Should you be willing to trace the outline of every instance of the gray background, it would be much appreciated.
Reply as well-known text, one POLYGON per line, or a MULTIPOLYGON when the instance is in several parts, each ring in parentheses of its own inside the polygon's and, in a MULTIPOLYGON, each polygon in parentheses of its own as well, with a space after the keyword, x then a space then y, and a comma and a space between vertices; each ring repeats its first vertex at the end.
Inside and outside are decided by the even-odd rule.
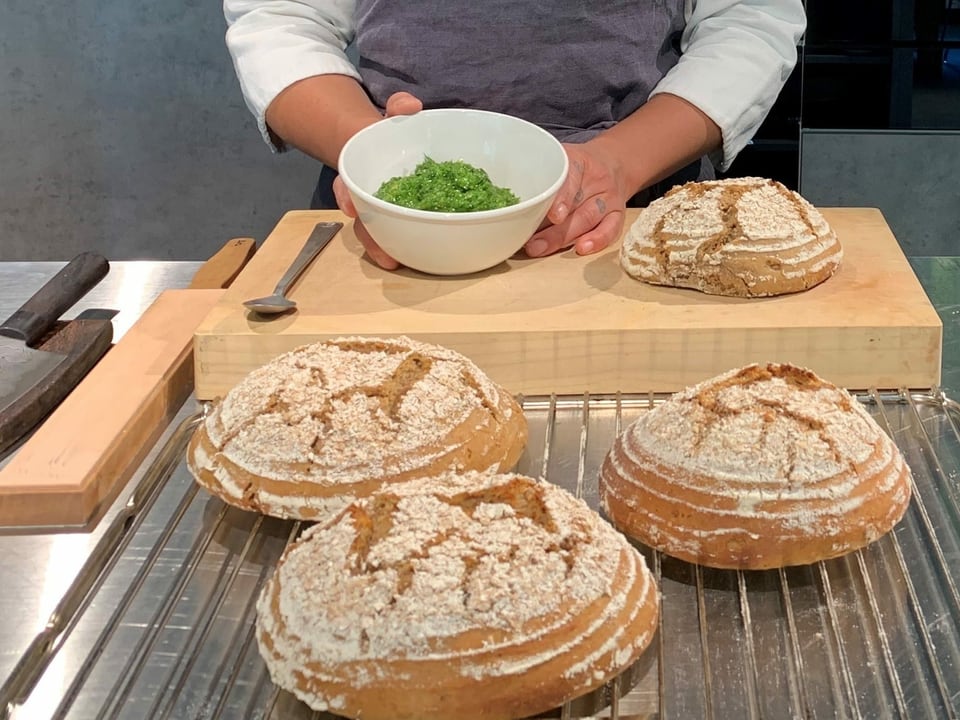
POLYGON ((226 26, 218 0, 74 0, 68 3, 39 0, 0 0, 0 260, 65 260, 85 249, 100 251, 111 259, 203 259, 232 237, 249 236, 262 240, 286 210, 308 207, 319 165, 296 151, 275 155, 263 141, 243 101, 223 39, 226 26))
MULTIPOLYGON (((65 260, 84 249, 97 250, 112 259, 204 259, 233 236, 251 236, 261 242, 285 211, 308 207, 319 164, 295 151, 275 156, 262 141, 242 98, 223 40, 225 25, 219 0, 171 0, 161 3, 138 0, 75 0, 71 2, 0 0, 0 260, 65 260)), ((834 133, 820 130, 803 132, 800 191, 818 205, 879 206, 909 255, 960 254, 960 199, 956 167, 960 167, 960 135, 954 133, 834 133)), ((956 92, 948 102, 960 101, 956 92)))
POLYGON ((960 131, 850 131, 804 130, 801 136, 801 161, 800 192, 816 206, 877 207, 882 210, 888 223, 908 256, 960 255, 960 131))

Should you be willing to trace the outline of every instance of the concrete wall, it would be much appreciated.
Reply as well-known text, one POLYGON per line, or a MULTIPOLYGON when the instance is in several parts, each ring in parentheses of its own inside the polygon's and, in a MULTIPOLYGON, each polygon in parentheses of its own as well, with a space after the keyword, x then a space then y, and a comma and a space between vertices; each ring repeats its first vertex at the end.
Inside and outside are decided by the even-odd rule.
POLYGON ((141 0, 76 0, 72 2, 33 2, 29 0, 1 0, 0 5, 0 260, 63 260, 85 249, 102 251, 109 259, 157 258, 205 259, 232 236, 251 236, 261 241, 285 210, 308 207, 319 164, 295 151, 275 156, 263 142, 243 102, 223 40, 225 23, 217 0, 175 0, 160 3, 141 0))
POLYGON ((806 130, 802 134, 800 193, 817 206, 878 207, 882 212, 907 256, 960 255, 960 144, 960 131, 850 131, 806 130))

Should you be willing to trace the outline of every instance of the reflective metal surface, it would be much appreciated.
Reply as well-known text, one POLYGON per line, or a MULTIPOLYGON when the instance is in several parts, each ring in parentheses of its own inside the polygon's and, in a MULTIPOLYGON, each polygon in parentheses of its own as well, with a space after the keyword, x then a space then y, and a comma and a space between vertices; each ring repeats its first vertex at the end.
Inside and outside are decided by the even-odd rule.
MULTIPOLYGON (((108 308, 118 310, 118 315, 113 318, 114 341, 119 340, 162 290, 186 287, 202 262, 156 261, 124 261, 111 263, 107 276, 70 310, 62 317, 69 320, 84 310, 94 308, 108 308)), ((60 269, 66 263, 52 262, 0 262, 0 316, 6 318, 60 269)))
MULTIPOLYGON (((957 569, 960 565, 959 415, 934 393, 914 403, 904 396, 864 397, 879 421, 889 427, 919 477, 920 498, 896 532, 865 551, 821 566, 758 574, 717 573, 650 556, 667 597, 661 633, 638 685, 604 712, 622 717, 954 717, 960 713, 960 652, 955 631, 960 622, 957 569)), ((190 401, 94 532, 0 535, 0 683, 21 671, 32 641, 44 636, 55 651, 16 718, 70 717, 316 717, 287 694, 275 692, 264 673, 251 636, 252 599, 296 526, 229 509, 196 490, 181 462, 143 512, 124 507, 135 488, 157 470, 161 449, 175 438, 176 425, 196 413, 190 401), (99 546, 108 560, 103 575, 78 579, 78 572, 99 546), (60 602, 82 579, 91 591, 67 603, 64 617, 50 617, 60 602)), ((567 398, 556 402, 527 399, 532 441, 519 469, 561 483, 596 505, 595 475, 600 456, 618 426, 643 410, 646 399, 626 399, 619 414, 608 400, 567 398)), ((119 338, 163 288, 185 286, 200 263, 115 263, 109 276, 74 310, 108 306, 121 310, 114 323, 119 338)), ((955 258, 917 258, 910 260, 944 322, 943 386, 951 397, 960 391, 960 261, 955 258)), ((0 263, 0 315, 8 314, 61 267, 59 263, 0 263)))
MULTIPOLYGON (((614 684, 584 702, 555 710, 549 717, 672 718, 956 718, 960 712, 960 491, 956 478, 960 459, 960 407, 934 394, 864 393, 858 398, 899 445, 912 469, 917 492, 903 521, 883 539, 849 556, 810 566, 758 572, 719 571, 694 566, 645 550, 663 597, 660 631, 619 697, 614 684)), ((120 528, 116 551, 98 561, 80 579, 90 582, 69 599, 0 693, 15 718, 327 718, 273 687, 257 650, 254 634, 255 600, 286 544, 300 533, 301 525, 230 508, 195 485, 181 458, 195 419, 189 418, 158 459, 120 528)), ((518 471, 557 483, 596 507, 598 469, 616 434, 662 397, 627 395, 616 397, 527 398, 523 404, 532 432, 518 471)))
MULTIPOLYGON (((44 624, 126 498, 126 492, 122 494, 93 532, 72 531, 44 534, 25 533, 0 529, 0 671, 0 678, 6 678, 34 636, 44 624)), ((201 262, 112 262, 109 274, 63 317, 68 320, 86 309, 109 308, 120 311, 113 319, 115 342, 119 339, 163 290, 187 286, 201 262)), ((0 263, 0 316, 7 317, 61 268, 64 263, 49 262, 0 263)), ((187 414, 195 408, 190 401, 182 412, 187 414)), ((139 471, 130 481, 135 484, 143 474, 139 471)), ((145 460, 145 466, 155 457, 155 451, 145 460)))

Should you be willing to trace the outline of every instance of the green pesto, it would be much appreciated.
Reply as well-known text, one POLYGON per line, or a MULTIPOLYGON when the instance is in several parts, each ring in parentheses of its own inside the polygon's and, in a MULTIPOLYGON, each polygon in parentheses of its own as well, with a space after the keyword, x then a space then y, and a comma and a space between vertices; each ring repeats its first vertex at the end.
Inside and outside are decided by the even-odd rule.
POLYGON ((383 183, 374 195, 385 201, 408 208, 441 212, 469 212, 495 209, 517 204, 520 200, 510 189, 495 186, 485 171, 462 161, 444 161, 438 162, 426 157, 410 175, 391 178, 383 183))

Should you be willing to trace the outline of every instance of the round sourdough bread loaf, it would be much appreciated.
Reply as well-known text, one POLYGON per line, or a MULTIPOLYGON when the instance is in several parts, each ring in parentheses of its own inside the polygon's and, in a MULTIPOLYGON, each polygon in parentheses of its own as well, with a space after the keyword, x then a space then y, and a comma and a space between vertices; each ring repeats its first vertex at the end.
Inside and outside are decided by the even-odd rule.
POLYGON ((806 290, 829 278, 841 264, 842 250, 836 235, 818 210, 800 195, 775 181, 752 176, 713 181, 691 182, 674 188, 642 210, 624 238, 620 253, 621 265, 629 275, 649 283, 694 289, 710 294, 745 297, 770 296, 806 290))
POLYGON ((519 718, 550 709, 600 686, 629 667, 649 644, 657 628, 659 593, 641 554, 585 503, 559 487, 516 474, 468 473, 406 482, 355 502, 335 517, 313 526, 287 548, 257 600, 257 641, 273 681, 314 708, 365 720, 475 720, 519 718))
POLYGON ((455 351, 401 337, 393 339, 367 338, 342 338, 305 346, 282 355, 252 372, 217 402, 195 431, 187 450, 188 465, 199 484, 232 505, 278 517, 315 520, 340 510, 355 498, 370 494, 381 486, 453 470, 510 471, 526 446, 527 430, 526 418, 513 396, 488 378, 474 363, 455 351))
POLYGON ((911 497, 911 473, 897 447, 853 396, 809 371, 789 365, 752 365, 715 377, 679 393, 642 415, 617 437, 600 470, 601 505, 616 527, 643 543, 683 560, 719 568, 759 569, 806 564, 848 553, 883 536, 902 518, 911 497))

